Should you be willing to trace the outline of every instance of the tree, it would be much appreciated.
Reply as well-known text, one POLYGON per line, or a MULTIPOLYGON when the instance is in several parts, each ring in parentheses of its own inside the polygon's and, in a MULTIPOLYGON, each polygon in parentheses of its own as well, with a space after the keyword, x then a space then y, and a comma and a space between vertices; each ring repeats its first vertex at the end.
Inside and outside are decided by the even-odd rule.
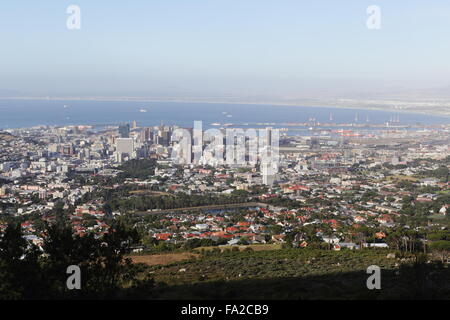
POLYGON ((0 299, 34 299, 40 297, 39 290, 42 284, 42 278, 40 272, 40 268, 38 260, 40 254, 38 249, 34 245, 30 245, 22 236, 21 228, 20 224, 15 225, 9 224, 0 240, 0 299))
POLYGON ((125 256, 130 252, 133 245, 139 243, 139 236, 136 230, 126 226, 123 222, 114 221, 107 234, 101 237, 97 237, 92 234, 88 234, 82 237, 74 234, 72 229, 65 224, 45 225, 43 250, 44 254, 35 246, 23 238, 20 224, 9 224, 0 239, 0 299, 9 299, 92 298, 115 297, 123 290, 125 283, 136 284, 136 269, 125 256), (68 266, 77 265, 81 270, 82 290, 68 290, 66 284, 68 266))
POLYGON ((431 242, 429 246, 431 250, 437 253, 441 256, 441 260, 443 264, 444 263, 450 251, 450 241, 442 240, 431 242))
POLYGON ((101 239, 100 248, 100 258, 97 265, 97 268, 101 273, 96 275, 99 280, 99 289, 107 293, 109 293, 118 288, 123 281, 132 280, 134 275, 131 266, 132 261, 128 258, 124 258, 125 255, 131 252, 131 245, 139 243, 139 235, 136 229, 127 228, 122 222, 115 222, 111 227, 108 233, 101 239))
POLYGON ((44 263, 44 272, 47 276, 51 291, 57 297, 99 297, 112 296, 124 281, 133 280, 133 270, 130 260, 123 257, 131 251, 131 246, 139 242, 139 236, 136 230, 128 228, 121 222, 114 222, 108 232, 102 238, 96 238, 91 233, 82 237, 73 234, 71 228, 56 225, 48 227, 46 236, 44 240, 44 250, 47 256, 44 263), (74 265, 80 267, 82 276, 82 291, 68 291, 65 285, 67 266, 74 265))

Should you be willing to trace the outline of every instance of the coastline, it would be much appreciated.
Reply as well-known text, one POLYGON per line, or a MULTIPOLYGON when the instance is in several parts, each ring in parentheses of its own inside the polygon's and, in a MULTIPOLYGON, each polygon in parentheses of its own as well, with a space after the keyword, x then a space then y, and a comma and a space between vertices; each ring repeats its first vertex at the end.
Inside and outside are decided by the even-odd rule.
POLYGON ((305 99, 305 103, 297 102, 289 102, 276 100, 274 101, 249 101, 241 100, 233 101, 216 99, 218 100, 213 100, 197 98, 188 98, 184 99, 176 98, 156 98, 134 97, 43 97, 39 96, 37 97, 0 97, 0 100, 7 100, 46 101, 88 101, 111 102, 127 102, 160 103, 167 103, 171 102, 178 103, 220 104, 241 105, 279 106, 301 107, 322 108, 357 110, 378 111, 406 114, 431 115, 437 116, 450 119, 450 106, 448 112, 442 112, 425 109, 420 110, 414 109, 392 109, 387 107, 375 106, 368 106, 361 102, 361 105, 356 105, 338 104, 334 101, 328 101, 316 99, 305 99), (311 102, 306 102, 307 100, 311 102))

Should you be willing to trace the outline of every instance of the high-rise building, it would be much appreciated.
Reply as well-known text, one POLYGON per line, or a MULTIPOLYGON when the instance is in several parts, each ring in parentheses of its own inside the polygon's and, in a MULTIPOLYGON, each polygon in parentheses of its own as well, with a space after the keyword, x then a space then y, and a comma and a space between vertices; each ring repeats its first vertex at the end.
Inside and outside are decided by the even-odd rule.
POLYGON ((161 145, 164 146, 168 146, 170 141, 170 131, 166 128, 160 128, 158 132, 157 140, 156 143, 161 145))
POLYGON ((132 138, 120 138, 116 139, 116 148, 117 158, 118 162, 121 162, 124 155, 126 155, 130 158, 134 158, 134 142, 132 138))
POLYGON ((261 163, 261 169, 260 167, 262 177, 263 179, 263 184, 272 187, 275 182, 277 179, 278 168, 278 164, 274 162, 272 163, 261 163))
POLYGON ((152 133, 151 128, 143 128, 140 132, 140 141, 144 143, 144 142, 148 142, 152 140, 152 133))
POLYGON ((126 125, 120 125, 118 130, 119 132, 120 138, 129 138, 130 136, 130 125, 128 124, 124 124, 126 125))
POLYGON ((181 142, 177 142, 173 145, 172 154, 173 158, 172 159, 175 163, 182 164, 191 164, 192 162, 192 144, 189 142, 191 141, 183 140, 181 142))
POLYGON ((270 146, 272 145, 272 129, 274 128, 270 127, 267 127, 265 131, 266 131, 265 134, 265 146, 269 147, 270 146))

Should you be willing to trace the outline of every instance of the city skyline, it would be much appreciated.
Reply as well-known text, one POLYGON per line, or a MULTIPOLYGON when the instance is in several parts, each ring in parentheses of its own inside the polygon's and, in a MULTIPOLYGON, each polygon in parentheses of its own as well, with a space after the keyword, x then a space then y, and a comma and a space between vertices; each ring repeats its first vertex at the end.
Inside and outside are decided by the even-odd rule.
POLYGON ((282 318, 282 313, 303 311, 307 300, 450 300, 450 44, 447 39, 450 28, 450 5, 439 1, 337 0, 214 0, 63 1, 3 1, 0 5, 0 222, 0 301, 15 300, 140 300, 170 320, 189 316, 282 318))

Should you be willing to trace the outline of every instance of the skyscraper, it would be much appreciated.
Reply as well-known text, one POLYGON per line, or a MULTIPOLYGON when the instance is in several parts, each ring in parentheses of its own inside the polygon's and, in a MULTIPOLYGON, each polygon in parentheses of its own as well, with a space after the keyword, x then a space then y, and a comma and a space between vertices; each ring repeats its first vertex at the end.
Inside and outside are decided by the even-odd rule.
POLYGON ((278 168, 278 164, 274 162, 275 163, 261 163, 261 167, 260 168, 263 181, 263 184, 272 187, 275 182, 276 182, 277 178, 278 168))
POLYGON ((130 136, 130 125, 128 124, 124 124, 126 125, 120 125, 118 130, 119 132, 120 138, 129 138, 130 136))

